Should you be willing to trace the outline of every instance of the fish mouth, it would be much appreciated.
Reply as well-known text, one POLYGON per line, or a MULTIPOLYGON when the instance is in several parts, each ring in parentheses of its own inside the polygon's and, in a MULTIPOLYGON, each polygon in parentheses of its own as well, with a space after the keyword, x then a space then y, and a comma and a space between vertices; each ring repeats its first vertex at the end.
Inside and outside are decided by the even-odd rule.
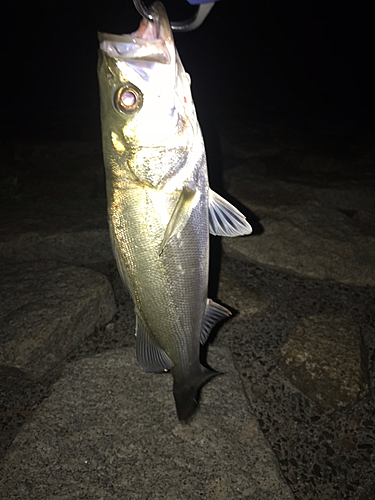
POLYGON ((174 45, 173 36, 168 17, 162 2, 157 1, 150 6, 149 11, 152 17, 153 21, 143 18, 140 23, 139 29, 130 34, 116 35, 105 33, 98 33, 100 48, 110 56, 118 60, 141 60, 169 64, 171 61, 171 50, 174 45))

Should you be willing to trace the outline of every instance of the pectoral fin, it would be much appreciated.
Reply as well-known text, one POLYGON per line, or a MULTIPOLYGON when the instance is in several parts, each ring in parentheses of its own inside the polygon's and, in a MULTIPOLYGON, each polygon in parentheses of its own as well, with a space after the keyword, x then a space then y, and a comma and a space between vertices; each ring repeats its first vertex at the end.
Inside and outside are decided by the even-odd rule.
POLYGON ((125 264, 124 259, 122 255, 118 244, 116 240, 113 228, 111 221, 109 221, 109 230, 111 243, 113 251, 117 265, 118 270, 126 289, 131 297, 135 300, 134 294, 131 285, 127 270, 125 264))
POLYGON ((168 224, 162 241, 159 248, 159 255, 160 257, 165 247, 168 243, 171 238, 178 233, 178 231, 182 229, 187 219, 189 218, 196 192, 195 186, 190 185, 188 186, 184 186, 182 190, 179 198, 168 224))
POLYGON ((136 355, 138 363, 141 369, 146 372, 163 372, 171 369, 174 365, 166 353, 158 346, 149 333, 143 321, 139 311, 136 310, 136 355))
POLYGON ((210 189, 209 192, 209 214, 210 232, 212 235, 233 237, 243 235, 251 234, 252 230, 244 215, 226 200, 210 189))
POLYGON ((201 331, 200 342, 202 345, 207 341, 208 337, 211 332, 212 328, 221 320, 232 315, 229 310, 217 303, 216 303, 210 299, 207 299, 207 303, 205 317, 203 322, 201 331))

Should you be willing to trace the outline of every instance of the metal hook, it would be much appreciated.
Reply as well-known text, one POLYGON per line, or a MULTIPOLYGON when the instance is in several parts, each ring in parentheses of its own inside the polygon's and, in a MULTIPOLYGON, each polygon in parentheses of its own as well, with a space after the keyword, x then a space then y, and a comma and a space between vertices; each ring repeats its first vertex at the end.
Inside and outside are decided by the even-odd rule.
POLYGON ((185 21, 181 22, 171 22, 171 28, 173 32, 185 32, 194 30, 200 26, 203 22, 212 8, 216 2, 211 2, 207 3, 200 4, 195 14, 189 19, 185 21))
POLYGON ((142 0, 133 0, 134 5, 139 14, 143 17, 151 21, 152 22, 154 22, 154 19, 144 4, 142 0))
MULTIPOLYGON (((214 5, 215 1, 212 2, 200 4, 195 14, 189 19, 185 21, 179 22, 171 22, 170 24, 173 32, 185 32, 194 30, 200 26, 203 22, 214 5)), ((154 22, 154 19, 144 4, 142 0, 133 0, 134 5, 137 10, 141 16, 153 22, 154 22)))

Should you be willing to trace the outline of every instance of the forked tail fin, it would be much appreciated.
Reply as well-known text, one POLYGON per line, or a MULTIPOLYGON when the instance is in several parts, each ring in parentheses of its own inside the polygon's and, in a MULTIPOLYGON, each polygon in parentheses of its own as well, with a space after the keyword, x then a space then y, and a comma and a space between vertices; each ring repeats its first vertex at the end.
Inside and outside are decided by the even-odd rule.
POLYGON ((214 377, 220 374, 219 373, 199 365, 199 370, 197 374, 189 380, 179 381, 175 379, 174 384, 173 391, 176 407, 178 417, 181 423, 185 423, 188 422, 196 410, 198 402, 200 390, 204 384, 214 377))

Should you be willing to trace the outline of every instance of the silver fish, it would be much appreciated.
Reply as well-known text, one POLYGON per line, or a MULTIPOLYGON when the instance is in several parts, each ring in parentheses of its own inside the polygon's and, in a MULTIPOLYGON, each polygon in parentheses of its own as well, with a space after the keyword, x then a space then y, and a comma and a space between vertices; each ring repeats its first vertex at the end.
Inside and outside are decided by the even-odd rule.
POLYGON ((103 154, 105 163, 110 237, 119 272, 134 301, 136 318, 136 356, 141 369, 147 372, 171 371, 174 381, 173 390, 179 421, 186 422, 195 411, 201 386, 217 373, 202 366, 199 360, 200 344, 206 341, 213 326, 231 313, 227 309, 207 298, 209 253, 209 234, 228 236, 251 234, 251 227, 239 211, 209 188, 204 144, 190 90, 190 79, 183 67, 175 47, 168 17, 162 4, 156 1, 150 9, 154 22, 142 18, 138 31, 127 35, 99 34, 100 45, 98 71, 100 89, 103 154))

